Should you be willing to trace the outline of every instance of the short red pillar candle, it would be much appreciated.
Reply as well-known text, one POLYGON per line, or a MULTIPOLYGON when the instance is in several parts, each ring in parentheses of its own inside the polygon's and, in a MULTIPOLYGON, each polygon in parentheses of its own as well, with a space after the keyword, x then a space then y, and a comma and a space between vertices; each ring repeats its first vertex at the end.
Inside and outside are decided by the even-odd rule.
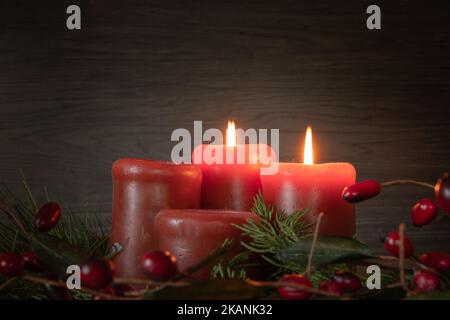
POLYGON ((288 214, 301 209, 309 209, 310 211, 304 218, 307 223, 315 223, 317 216, 320 212, 324 213, 318 233, 325 235, 343 236, 350 237, 354 236, 356 230, 354 205, 343 200, 341 195, 344 188, 355 183, 356 175, 355 168, 349 163, 335 163, 313 164, 312 147, 312 137, 309 127, 305 144, 305 163, 280 163, 278 174, 261 176, 264 198, 267 203, 271 203, 280 211, 284 211, 288 214))
MULTIPOLYGON (((187 209, 175 210, 167 209, 161 211, 156 217, 155 224, 155 228, 158 246, 160 250, 168 251, 176 257, 178 269, 182 272, 189 268, 201 262, 222 245, 226 239, 243 240, 242 231, 231 224, 243 224, 249 219, 253 219, 257 222, 257 215, 251 212, 245 212, 221 210, 191 210, 187 209)), ((193 275, 194 278, 201 279, 208 279, 210 270, 204 270, 193 275)), ((233 252, 232 256, 238 252, 233 252)))
POLYGON ((137 159, 120 159, 113 164, 112 172, 113 180, 113 205, 111 239, 111 243, 119 242, 123 247, 122 252, 115 258, 116 274, 123 277, 145 277, 140 269, 140 258, 145 252, 156 249, 154 226, 154 218, 161 208, 198 208, 200 204, 201 172, 197 166, 191 165, 178 165, 168 162, 137 159))

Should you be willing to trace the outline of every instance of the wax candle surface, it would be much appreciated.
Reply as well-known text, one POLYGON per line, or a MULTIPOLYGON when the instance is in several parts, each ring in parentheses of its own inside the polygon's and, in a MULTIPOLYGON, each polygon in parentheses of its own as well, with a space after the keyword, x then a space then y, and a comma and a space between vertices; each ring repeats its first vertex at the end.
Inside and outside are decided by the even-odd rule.
POLYGON ((115 258, 116 274, 123 277, 143 277, 140 267, 140 258, 145 252, 156 249, 154 229, 154 218, 161 208, 198 208, 200 204, 201 172, 197 166, 191 165, 177 165, 167 162, 136 159, 122 159, 115 162, 112 169, 113 183, 113 206, 111 243, 118 242, 123 246, 123 251, 115 258))
MULTIPOLYGON (((249 219, 253 219, 257 222, 257 215, 251 212, 226 211, 222 210, 170 210, 166 209, 161 211, 156 217, 155 228, 159 250, 170 251, 177 259, 177 265, 180 271, 184 271, 188 268, 197 264, 207 257, 216 249, 222 245, 225 239, 243 239, 242 232, 231 224, 243 224, 249 219)), ((202 279, 209 279, 209 270, 206 270, 194 275, 195 278, 202 279)), ((229 255, 233 256, 238 252, 234 252, 229 255)))
POLYGON ((283 210, 289 214, 296 210, 306 208, 310 208, 310 213, 305 216, 305 220, 309 223, 314 223, 318 214, 324 212, 320 228, 320 234, 352 237, 355 233, 355 210, 353 205, 343 200, 341 196, 343 189, 347 186, 355 183, 356 173, 354 167, 348 163, 331 163, 312 165, 308 165, 297 163, 280 163, 279 172, 274 175, 261 176, 264 198, 266 202, 273 203, 278 210, 283 210))
POLYGON ((192 155, 193 163, 200 163, 203 175, 201 207, 207 209, 226 209, 240 211, 249 211, 252 206, 253 198, 262 188, 260 177, 261 162, 265 164, 276 155, 268 145, 258 144, 260 145, 239 145, 236 147, 232 147, 221 145, 203 145, 197 146, 192 155), (211 158, 220 151, 220 155, 215 159, 220 159, 220 163, 212 163, 211 158), (239 155, 243 156, 239 163, 239 155), (227 159, 227 155, 233 156, 227 159), (230 163, 231 158, 235 161, 230 163), (205 148, 210 148, 210 152, 205 148), (203 160, 198 161, 199 158, 203 160))

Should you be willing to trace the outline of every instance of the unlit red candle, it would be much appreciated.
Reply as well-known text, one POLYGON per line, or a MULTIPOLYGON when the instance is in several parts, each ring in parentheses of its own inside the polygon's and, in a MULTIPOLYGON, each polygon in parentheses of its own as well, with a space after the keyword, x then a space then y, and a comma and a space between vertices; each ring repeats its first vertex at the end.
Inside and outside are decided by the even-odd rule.
MULTIPOLYGON (((167 209, 162 211, 156 216, 155 225, 158 247, 162 250, 171 252, 176 258, 178 267, 181 272, 185 271, 190 267, 197 265, 201 262, 217 249, 221 247, 225 239, 235 240, 239 241, 244 239, 240 230, 232 224, 242 225, 249 219, 256 221, 258 220, 256 214, 249 212, 245 212, 221 210, 191 210, 185 209, 177 210, 167 209)), ((193 275, 196 279, 209 279, 210 269, 205 269, 200 272, 193 275)), ((229 254, 234 257, 239 251, 229 254)))
POLYGON ((140 267, 140 258, 145 252, 157 249, 154 227, 154 218, 161 208, 200 208, 200 194, 202 175, 199 167, 192 165, 177 165, 168 162, 136 159, 120 159, 114 163, 112 170, 113 182, 113 206, 111 243, 119 242, 124 248, 115 259, 116 275, 123 277, 144 277, 140 267))

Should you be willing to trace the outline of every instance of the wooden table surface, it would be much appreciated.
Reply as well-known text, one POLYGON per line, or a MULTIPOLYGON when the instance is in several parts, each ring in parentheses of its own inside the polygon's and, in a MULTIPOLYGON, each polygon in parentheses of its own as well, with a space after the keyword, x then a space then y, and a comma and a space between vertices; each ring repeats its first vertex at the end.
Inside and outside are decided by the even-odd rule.
MULTIPOLYGON (((442 172, 450 169, 450 13, 448 1, 376 1, 382 10, 382 30, 371 31, 366 28, 366 8, 373 2, 360 0, 332 1, 222 1, 208 0, 186 1, 76 1, 82 9, 82 30, 69 32, 66 28, 66 7, 75 1, 39 1, 2 0, 0 11, 0 180, 10 186, 19 189, 21 168, 38 194, 46 185, 52 197, 80 212, 88 208, 97 210, 108 226, 111 203, 111 163, 120 157, 170 158, 170 133, 181 126, 192 130, 193 120, 203 120, 205 127, 225 127, 227 119, 235 119, 240 128, 281 128, 281 159, 287 162, 298 157, 305 126, 311 124, 314 128, 316 148, 320 162, 347 161, 356 165, 359 180, 373 178, 382 181, 400 178, 411 178, 433 183, 442 172)), ((418 230, 410 224, 410 206, 418 199, 433 195, 429 190, 412 187, 392 188, 380 197, 357 206, 358 236, 379 250, 378 230, 393 230, 401 220, 408 222, 407 231, 422 250, 443 249, 450 251, 450 219, 445 219, 418 230)))

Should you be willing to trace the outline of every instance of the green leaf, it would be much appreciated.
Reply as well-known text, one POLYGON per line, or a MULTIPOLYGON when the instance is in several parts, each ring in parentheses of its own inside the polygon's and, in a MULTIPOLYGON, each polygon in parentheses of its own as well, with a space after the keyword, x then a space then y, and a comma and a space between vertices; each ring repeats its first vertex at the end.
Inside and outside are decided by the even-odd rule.
POLYGON ((83 251, 56 237, 43 233, 34 233, 29 235, 30 248, 35 252, 41 262, 43 263, 47 270, 59 276, 65 275, 66 273, 67 266, 72 265, 78 265, 87 260, 89 256, 83 251))
MULTIPOLYGON (((371 250, 364 244, 352 238, 329 236, 322 236, 318 239, 313 260, 313 264, 320 265, 352 261, 361 260, 373 257, 371 250)), ((276 254, 276 258, 282 261, 289 262, 293 262, 304 266, 307 262, 309 253, 311 249, 312 237, 307 237, 309 238, 300 239, 295 243, 281 250, 276 254)))
POLYGON ((407 300, 450 300, 450 291, 434 291, 434 292, 419 294, 410 296, 405 299, 407 300))
POLYGON ((231 300, 252 299, 262 296, 268 288, 266 287, 259 287, 253 286, 242 280, 232 280, 216 279, 214 280, 196 282, 186 286, 178 287, 166 287, 158 291, 149 293, 145 295, 144 299, 171 300, 190 300, 194 299, 199 300, 213 299, 222 300, 233 299, 231 300))

